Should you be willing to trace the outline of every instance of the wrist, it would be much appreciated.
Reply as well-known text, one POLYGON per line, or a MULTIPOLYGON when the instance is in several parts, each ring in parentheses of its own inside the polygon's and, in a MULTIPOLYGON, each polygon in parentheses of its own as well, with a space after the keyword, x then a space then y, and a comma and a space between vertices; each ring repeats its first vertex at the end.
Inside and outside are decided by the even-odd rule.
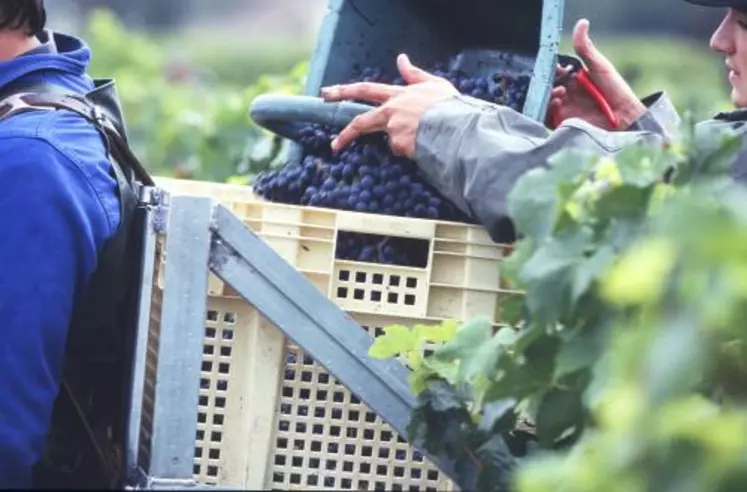
POLYGON ((646 106, 639 100, 636 97, 634 100, 630 100, 621 105, 616 112, 619 120, 619 124, 621 129, 627 128, 644 115, 647 110, 646 106))

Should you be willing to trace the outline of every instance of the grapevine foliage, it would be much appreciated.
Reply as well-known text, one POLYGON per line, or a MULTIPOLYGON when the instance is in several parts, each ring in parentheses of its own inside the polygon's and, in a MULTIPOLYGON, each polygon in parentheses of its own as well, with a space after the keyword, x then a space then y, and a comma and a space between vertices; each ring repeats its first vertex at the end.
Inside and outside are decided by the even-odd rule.
MULTIPOLYGON (((396 216, 473 223, 474 220, 444 197, 421 177, 414 161, 394 156, 389 149, 386 134, 366 135, 337 156, 331 151, 330 142, 341 129, 311 124, 300 125, 298 143, 304 148, 303 162, 291 162, 280 170, 262 173, 254 180, 254 191, 267 200, 291 204, 396 216)), ((495 77, 469 76, 458 69, 455 57, 449 64, 436 64, 430 72, 447 79, 464 94, 487 101, 503 104, 520 111, 523 107, 530 80, 527 74, 496 73, 495 77)), ((337 259, 417 267, 424 267, 428 256, 428 250, 398 239, 350 234, 337 246, 337 259)), ((350 82, 379 82, 404 85, 402 78, 388 77, 382 68, 366 68, 350 82)), ((511 66, 512 57, 506 53, 503 60, 507 67, 511 66)))
POLYGON ((728 168, 740 143, 732 135, 684 129, 680 143, 667 149, 636 146, 621 152, 614 160, 568 152, 559 153, 548 168, 527 173, 510 196, 511 214, 523 238, 500 268, 512 288, 525 293, 504 310, 512 314, 497 331, 487 319, 469 321, 455 329, 453 323, 432 329, 449 340, 430 343, 431 356, 413 355, 423 349, 428 329, 391 328, 370 348, 372 357, 404 356, 412 371, 410 381, 418 400, 408 431, 410 440, 435 456, 456 460, 458 471, 471 463, 476 473, 464 472, 460 477, 475 490, 562 491, 734 491, 747 488, 747 363, 745 319, 747 303, 747 192, 728 178, 728 168), (519 464, 511 464, 501 443, 507 445, 519 464))
POLYGON ((152 175, 209 181, 247 181, 249 176, 282 164, 288 151, 288 144, 252 122, 245 111, 255 97, 271 90, 277 93, 296 94, 301 93, 308 65, 302 62, 288 74, 264 75, 250 85, 225 83, 215 79, 213 72, 191 61, 171 56, 158 40, 142 33, 130 31, 109 11, 96 9, 92 13, 84 36, 92 47, 93 56, 90 69, 92 76, 116 79, 133 149, 152 175))

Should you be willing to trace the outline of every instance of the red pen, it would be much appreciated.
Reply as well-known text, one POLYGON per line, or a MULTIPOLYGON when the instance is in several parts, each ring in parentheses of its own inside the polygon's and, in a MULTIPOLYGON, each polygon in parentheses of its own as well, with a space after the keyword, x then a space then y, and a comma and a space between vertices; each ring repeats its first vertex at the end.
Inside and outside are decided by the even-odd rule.
MULTIPOLYGON (((579 58, 568 55, 559 55, 559 64, 564 67, 571 65, 571 71, 565 76, 556 82, 555 86, 567 84, 571 77, 575 74, 580 85, 591 97, 605 116, 608 122, 613 129, 618 129, 620 125, 619 120, 615 114, 607 100, 596 85, 591 79, 588 71, 579 58)), ((562 122, 556 110, 551 116, 552 125, 557 128, 562 122)))

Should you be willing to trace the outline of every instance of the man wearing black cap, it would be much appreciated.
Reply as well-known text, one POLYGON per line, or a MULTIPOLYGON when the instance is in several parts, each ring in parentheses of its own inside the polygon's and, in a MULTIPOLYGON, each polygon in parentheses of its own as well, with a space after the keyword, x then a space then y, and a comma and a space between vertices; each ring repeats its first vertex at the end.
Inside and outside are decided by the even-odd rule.
MULTIPOLYGON (((69 111, 31 111, 9 116, 7 105, 0 110, 0 489, 31 488, 32 470, 42 457, 53 414, 53 405, 60 393, 63 365, 71 320, 100 261, 103 247, 119 227, 121 214, 116 181, 110 173, 112 167, 100 133, 88 121, 69 111)), ((0 101, 20 89, 46 82, 73 94, 84 94, 94 89, 93 80, 85 73, 91 57, 90 49, 79 39, 45 30, 46 17, 43 0, 0 0, 0 101)))
MULTIPOLYGON (((550 104, 563 123, 553 130, 508 108, 461 95, 449 82, 415 67, 404 54, 398 58, 398 67, 408 86, 403 87, 363 83, 324 88, 321 93, 328 101, 361 100, 381 106, 357 118, 331 144, 338 151, 365 133, 387 132, 393 153, 415 160, 424 176, 443 194, 463 210, 484 224, 495 241, 513 241, 513 230, 508 216, 507 198, 516 183, 527 170, 546 166, 551 156, 562 150, 572 148, 600 155, 613 156, 623 149, 635 144, 661 145, 672 140, 681 120, 664 91, 640 100, 611 63, 594 45, 589 37, 589 22, 581 19, 573 32, 574 49, 587 66, 591 78, 610 104, 619 122, 617 129, 610 128, 605 117, 573 78, 569 84, 553 90, 550 104)), ((700 123, 698 130, 737 128, 747 119, 747 0, 685 0, 690 3, 715 7, 728 7, 723 21, 712 37, 711 47, 724 56, 732 88, 732 100, 737 110, 700 123)), ((733 164, 733 175, 738 181, 747 182, 747 150, 733 164)))

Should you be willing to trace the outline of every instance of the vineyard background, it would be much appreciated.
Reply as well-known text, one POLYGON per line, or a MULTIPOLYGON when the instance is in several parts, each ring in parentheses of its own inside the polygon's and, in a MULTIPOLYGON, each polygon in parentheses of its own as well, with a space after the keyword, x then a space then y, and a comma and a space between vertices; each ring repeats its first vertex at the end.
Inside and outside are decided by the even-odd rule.
MULTIPOLYGON (((213 0, 206 2, 179 0, 138 1, 56 0, 50 3, 52 26, 82 35, 93 48, 92 73, 97 76, 114 76, 118 81, 135 147, 151 172, 159 175, 215 181, 237 180, 243 182, 257 171, 282 161, 282 155, 275 154, 268 135, 252 124, 246 109, 254 96, 267 91, 300 92, 307 63, 327 0, 213 0)), ((639 1, 626 2, 569 0, 566 15, 566 33, 570 32, 574 21, 581 15, 591 18, 594 37, 642 96, 666 88, 681 110, 692 110, 702 118, 728 106, 728 94, 721 58, 708 52, 707 37, 717 24, 719 12, 707 15, 699 8, 685 5, 681 0, 663 0, 652 7, 639 1)))

